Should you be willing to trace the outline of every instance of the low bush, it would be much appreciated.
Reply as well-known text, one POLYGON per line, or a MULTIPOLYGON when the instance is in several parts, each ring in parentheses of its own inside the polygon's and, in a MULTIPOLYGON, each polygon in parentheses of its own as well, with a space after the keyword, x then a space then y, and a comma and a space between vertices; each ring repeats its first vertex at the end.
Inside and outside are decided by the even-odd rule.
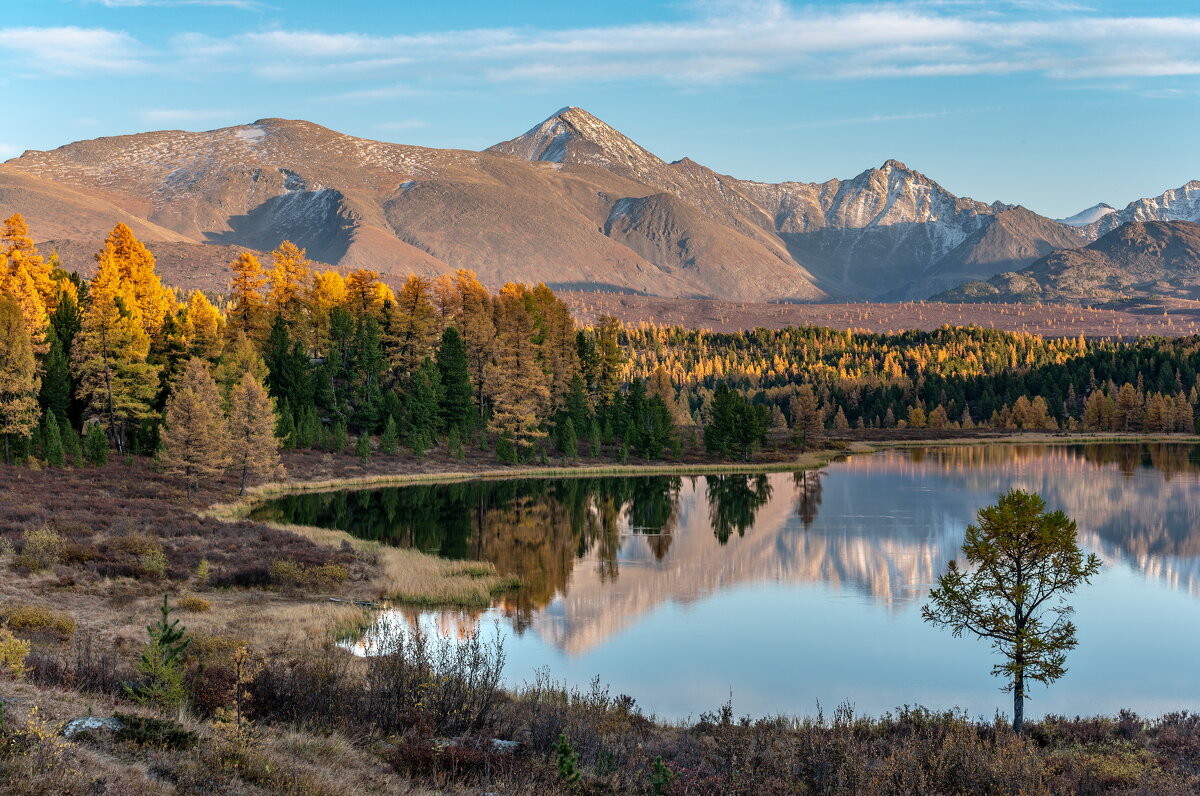
POLYGON ((47 524, 37 528, 26 530, 22 535, 22 546, 13 563, 16 568, 34 571, 47 569, 60 562, 67 548, 67 540, 47 524))
POLYGON ((210 611, 212 607, 212 603, 210 601, 195 595, 186 595, 179 598, 176 603, 177 608, 184 611, 194 613, 202 613, 210 611))
POLYGON ((10 630, 17 633, 29 635, 47 632, 52 633, 62 639, 70 638, 75 633, 77 626, 76 620, 69 614, 56 611, 46 606, 21 603, 7 603, 0 606, 0 622, 10 630))
MULTIPOLYGON (((0 674, 20 680, 24 677, 26 669, 25 663, 30 650, 30 642, 15 637, 12 632, 4 628, 0 628, 0 674)), ((0 701, 0 711, 4 703, 0 701)))
POLYGON ((276 560, 271 563, 269 570, 272 579, 279 585, 286 587, 313 590, 320 590, 334 588, 345 582, 349 577, 349 570, 343 565, 330 563, 311 566, 292 560, 276 560))
POLYGON ((117 740, 138 746, 178 751, 193 749, 198 741, 198 735, 174 721, 129 714, 118 713, 113 716, 122 723, 123 727, 116 734, 117 740))

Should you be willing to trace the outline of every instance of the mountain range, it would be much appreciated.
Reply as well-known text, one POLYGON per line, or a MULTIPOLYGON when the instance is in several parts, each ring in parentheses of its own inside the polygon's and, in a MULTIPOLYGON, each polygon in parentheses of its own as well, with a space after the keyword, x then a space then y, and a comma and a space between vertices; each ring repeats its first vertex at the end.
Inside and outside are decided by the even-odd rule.
POLYGON ((50 151, 29 151, 0 165, 0 213, 22 212, 35 233, 59 250, 67 266, 87 270, 86 257, 115 223, 125 222, 157 252, 167 280, 183 286, 222 288, 221 261, 238 248, 268 251, 287 238, 306 248, 313 259, 345 268, 369 267, 392 279, 472 267, 486 283, 542 280, 553 287, 757 301, 835 301, 921 298, 1028 268, 1059 250, 1080 249, 1130 221, 1200 221, 1200 180, 1117 210, 1102 204, 1060 222, 1016 205, 957 197, 924 175, 893 159, 844 181, 763 183, 723 175, 687 158, 667 163, 583 109, 568 106, 519 136, 481 152, 408 146, 348 136, 309 122, 275 119, 204 132, 163 131, 74 142, 50 151))

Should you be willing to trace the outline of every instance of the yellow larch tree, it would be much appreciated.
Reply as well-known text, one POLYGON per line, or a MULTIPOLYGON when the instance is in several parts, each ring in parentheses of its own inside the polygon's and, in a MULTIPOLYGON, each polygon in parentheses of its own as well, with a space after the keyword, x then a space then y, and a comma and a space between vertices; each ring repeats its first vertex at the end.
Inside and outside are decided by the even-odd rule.
POLYGON ((172 291, 165 288, 155 270, 156 262, 154 256, 125 223, 119 223, 108 236, 104 250, 96 257, 111 256, 118 265, 121 279, 126 286, 137 306, 142 324, 148 336, 153 340, 158 338, 168 316, 174 314, 179 306, 172 291))
POLYGON ((381 319, 382 309, 389 292, 380 279, 379 273, 366 269, 359 269, 350 273, 345 279, 346 295, 346 309, 358 318, 363 318, 369 315, 381 319))
POLYGON ((225 321, 218 309, 210 302, 203 292, 197 290, 190 294, 186 307, 186 316, 182 324, 183 340, 192 355, 214 361, 222 352, 225 321))
POLYGON ((331 270, 316 272, 311 276, 311 287, 306 298, 306 320, 299 332, 306 339, 311 351, 318 354, 327 352, 330 346, 330 316, 333 308, 345 305, 347 299, 346 284, 340 273, 331 270))
POLYGON ((491 359, 492 347, 497 334, 496 322, 493 313, 492 298, 487 289, 478 280, 474 272, 465 268, 455 272, 454 284, 457 295, 457 313, 453 322, 464 338, 472 380, 476 390, 477 404, 483 409, 486 389, 487 366, 491 359))
POLYGON ((194 356, 188 362, 173 386, 165 408, 164 423, 161 433, 162 448, 159 455, 159 461, 165 472, 184 477, 189 500, 201 481, 222 471, 229 462, 229 438, 225 418, 221 411, 218 390, 208 362, 194 356))
MULTIPOLYGON (((42 257, 35 245, 23 216, 15 214, 4 221, 0 233, 0 261, 7 260, 7 269, 0 268, 0 272, 7 270, 14 279, 27 283, 17 288, 23 292, 36 291, 42 310, 47 313, 52 312, 57 305, 58 286, 53 276, 53 266, 42 257)), ((29 313, 24 305, 23 311, 33 333, 36 338, 42 327, 29 313)), ((0 275, 0 282, 5 281, 0 275)))
POLYGON ((268 376, 268 369, 257 345, 244 332, 238 331, 228 343, 222 353, 214 374, 222 397, 222 405, 228 408, 234 387, 241 382, 243 375, 250 373, 259 381, 265 383, 268 376))
POLYGON ((5 464, 11 464, 10 439, 15 436, 22 437, 29 436, 37 426, 39 413, 37 397, 40 384, 36 368, 32 336, 20 307, 14 299, 0 293, 0 434, 4 436, 5 464))
POLYGON ((302 328, 304 311, 311 277, 311 264, 306 255, 306 251, 298 247, 290 241, 284 241, 271 253, 273 266, 269 274, 270 288, 267 299, 268 314, 272 320, 275 315, 282 316, 294 332, 302 328))
POLYGON ((385 319, 383 338, 392 365, 400 374, 413 374, 424 358, 431 355, 441 331, 439 315, 432 301, 432 284, 427 278, 411 274, 401 288, 394 303, 390 303, 388 315, 385 319))
POLYGON ((552 413, 558 410, 566 399, 572 378, 578 372, 579 362, 575 324, 568 307, 543 283, 539 283, 528 295, 528 300, 535 312, 540 361, 548 379, 552 413))
POLYGON ((265 331, 269 321, 264 317, 266 304, 263 295, 263 289, 268 281, 260 262, 253 253, 243 252, 229 265, 234 275, 230 285, 231 294, 230 327, 254 339, 258 339, 265 331))
POLYGON ((495 303, 495 322, 496 333, 493 358, 486 366, 486 380, 491 409, 491 428, 498 433, 509 433, 516 442, 527 444, 544 434, 539 427, 549 411, 550 393, 539 359, 539 347, 535 341, 536 329, 534 317, 527 306, 527 291, 523 285, 508 283, 500 290, 495 303))
POLYGON ((244 494, 249 478, 273 475, 283 470, 279 456, 279 441, 275 434, 276 417, 274 404, 260 380, 252 373, 247 370, 232 391, 228 420, 230 464, 240 476, 240 494, 244 494))
POLYGON ((152 403, 159 389, 159 368, 149 363, 150 339, 143 324, 136 298, 122 281, 120 264, 115 249, 107 246, 99 256, 99 270, 90 284, 87 301, 82 312, 80 329, 72 349, 73 366, 79 380, 79 396, 86 402, 90 416, 102 419, 112 440, 123 455, 127 450, 127 432, 131 426, 150 416, 152 403))

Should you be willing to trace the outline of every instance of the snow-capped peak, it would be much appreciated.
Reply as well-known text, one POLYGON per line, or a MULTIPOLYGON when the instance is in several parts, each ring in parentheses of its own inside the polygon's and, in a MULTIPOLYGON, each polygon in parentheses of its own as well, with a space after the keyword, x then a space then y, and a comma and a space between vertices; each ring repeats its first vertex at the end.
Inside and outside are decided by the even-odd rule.
POLYGON ((1080 227, 1086 226, 1094 223, 1105 216, 1117 212, 1114 208, 1105 203, 1100 203, 1066 218, 1057 219, 1058 222, 1069 226, 1080 227))
POLYGON ((520 136, 493 146, 489 151, 503 152, 530 161, 568 162, 585 163, 607 167, 615 166, 622 167, 640 175, 665 165, 661 160, 589 112, 574 106, 566 106, 520 136))

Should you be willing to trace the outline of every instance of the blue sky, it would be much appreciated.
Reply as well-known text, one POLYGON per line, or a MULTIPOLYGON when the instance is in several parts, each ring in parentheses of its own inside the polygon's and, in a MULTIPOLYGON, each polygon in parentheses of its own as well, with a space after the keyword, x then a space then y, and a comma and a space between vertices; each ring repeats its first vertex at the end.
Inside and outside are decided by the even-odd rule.
POLYGON ((1200 177, 1200 4, 1191 0, 1007 0, 903 0, 878 3, 703 0, 689 2, 519 3, 386 0, 43 0, 8 5, 0 27, 0 87, 10 111, 0 129, 0 159, 85 138, 167 128, 202 130, 273 116, 308 119, 349 134, 413 144, 477 149, 519 134, 565 104, 586 108, 668 161, 687 156, 725 173, 752 179, 814 181, 851 176, 893 157, 928 174, 952 191, 981 200, 1019 203, 1050 216, 1065 216, 1102 200, 1117 206, 1200 177))

